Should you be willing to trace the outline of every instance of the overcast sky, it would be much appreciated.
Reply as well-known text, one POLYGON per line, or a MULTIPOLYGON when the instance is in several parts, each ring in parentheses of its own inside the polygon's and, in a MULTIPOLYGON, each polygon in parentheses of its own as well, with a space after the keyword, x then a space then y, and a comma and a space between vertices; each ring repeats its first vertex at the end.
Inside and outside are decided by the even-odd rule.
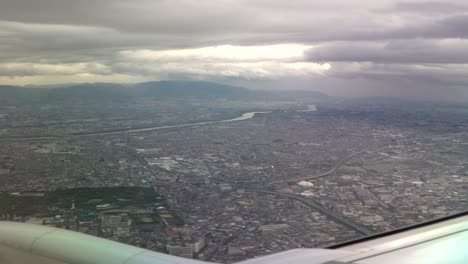
POLYGON ((43 84, 81 82, 134 82, 167 79, 204 79, 270 89, 307 89, 324 91, 332 94, 355 95, 390 95, 468 98, 468 2, 464 0, 426 1, 414 0, 399 1, 385 0, 198 0, 0 0, 0 84, 43 84))

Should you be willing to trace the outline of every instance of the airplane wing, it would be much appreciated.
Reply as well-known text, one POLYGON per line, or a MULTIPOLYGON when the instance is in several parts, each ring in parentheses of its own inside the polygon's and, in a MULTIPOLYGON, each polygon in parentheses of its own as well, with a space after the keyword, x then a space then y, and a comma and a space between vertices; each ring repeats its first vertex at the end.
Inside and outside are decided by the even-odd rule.
MULTIPOLYGON (((404 228, 348 242, 325 249, 296 249, 256 258, 241 262, 240 264, 342 264, 351 263, 374 264, 385 264, 389 263, 408 264, 419 263, 430 264, 443 263, 464 264, 468 263, 468 211, 459 214, 404 228)), ((162 263, 187 264, 208 263, 200 261, 172 256, 143 249, 112 241, 76 232, 44 226, 12 222, 0 222, 0 263, 15 263, 61 264, 68 263, 79 264, 98 263, 145 264, 162 263)))
POLYGON ((39 225, 29 224, 14 222, 0 222, 0 263, 9 263, 14 264, 18 263, 51 264, 115 264, 119 263, 132 264, 150 264, 159 263, 190 264, 207 263, 194 260, 181 258, 144 249, 89 235, 72 231, 39 225))

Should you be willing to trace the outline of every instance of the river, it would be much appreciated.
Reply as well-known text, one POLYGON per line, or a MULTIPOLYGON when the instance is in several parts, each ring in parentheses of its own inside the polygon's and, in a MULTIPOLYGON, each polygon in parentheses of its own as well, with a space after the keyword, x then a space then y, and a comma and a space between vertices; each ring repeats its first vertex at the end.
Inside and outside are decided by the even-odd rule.
POLYGON ((132 129, 116 131, 108 132, 100 132, 85 134, 86 135, 105 135, 123 133, 141 132, 157 130, 172 128, 188 127, 193 126, 204 125, 208 124, 221 123, 247 120, 252 118, 257 114, 262 114, 271 113, 271 111, 267 111, 263 112, 247 112, 236 118, 223 120, 210 121, 193 123, 174 125, 162 126, 145 128, 137 129, 132 129))
MULTIPOLYGON (((211 124, 220 123, 234 122, 239 121, 243 121, 251 119, 258 114, 267 114, 272 112, 270 111, 263 111, 261 112, 249 112, 245 113, 238 117, 230 119, 201 122, 183 124, 162 126, 144 128, 132 129, 125 129, 113 131, 103 132, 96 132, 69 134, 61 136, 49 136, 27 137, 10 137, 0 138, 0 141, 13 140, 35 140, 60 138, 61 137, 68 136, 83 137, 88 136, 111 135, 125 133, 130 133, 151 131, 174 128, 188 127, 195 126, 211 124)), ((308 105, 306 110, 297 110, 297 112, 306 112, 315 111, 318 109, 313 105, 308 105)))

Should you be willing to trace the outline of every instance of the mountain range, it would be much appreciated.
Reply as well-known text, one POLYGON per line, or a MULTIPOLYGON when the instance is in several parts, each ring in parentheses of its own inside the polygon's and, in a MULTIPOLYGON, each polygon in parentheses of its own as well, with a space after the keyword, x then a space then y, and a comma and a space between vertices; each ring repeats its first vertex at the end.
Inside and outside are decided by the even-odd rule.
POLYGON ((87 101, 91 102, 108 101, 123 101, 131 99, 145 98, 149 98, 165 100, 178 99, 215 100, 217 99, 236 100, 255 100, 259 99, 268 100, 292 100, 308 98, 316 100, 322 100, 329 97, 322 93, 314 91, 276 91, 254 90, 217 83, 200 81, 156 81, 133 84, 93 83, 66 85, 60 88, 36 87, 23 87, 0 85, 0 103, 5 105, 27 103, 64 103, 76 101, 87 101))

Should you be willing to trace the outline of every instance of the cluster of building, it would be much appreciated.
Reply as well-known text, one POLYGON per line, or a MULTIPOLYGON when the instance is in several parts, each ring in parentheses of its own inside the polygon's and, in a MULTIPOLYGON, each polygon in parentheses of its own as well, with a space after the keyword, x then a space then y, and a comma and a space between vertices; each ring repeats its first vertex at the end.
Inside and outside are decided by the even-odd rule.
POLYGON ((116 211, 87 216, 91 221, 79 220, 79 225, 74 228, 67 215, 14 219, 61 226, 69 224, 68 228, 105 237, 175 255, 212 261, 231 262, 299 247, 322 247, 359 237, 369 233, 384 231, 468 209, 468 195, 464 188, 468 180, 468 168, 467 155, 468 133, 456 129, 445 119, 430 117, 431 123, 422 123, 410 115, 404 114, 396 107, 386 107, 374 112, 372 107, 337 105, 326 105, 312 112, 278 111, 258 115, 249 120, 126 134, 29 141, 4 141, 0 150, 0 185, 4 192, 86 186, 152 186, 165 198, 166 207, 161 205, 130 211, 116 211))

